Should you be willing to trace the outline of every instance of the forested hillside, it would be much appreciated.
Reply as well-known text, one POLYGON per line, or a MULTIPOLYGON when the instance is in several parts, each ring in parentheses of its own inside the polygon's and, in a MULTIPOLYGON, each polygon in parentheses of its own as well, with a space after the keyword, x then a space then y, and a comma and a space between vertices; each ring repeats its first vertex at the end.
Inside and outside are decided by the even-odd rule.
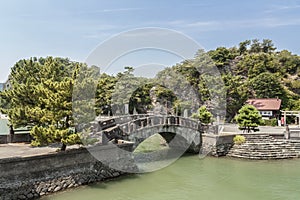
MULTIPOLYGON (((207 53, 213 61, 220 73, 226 89, 226 101, 227 107, 226 112, 227 120, 230 121, 248 98, 275 98, 277 97, 283 100, 283 109, 290 110, 300 110, 300 57, 287 50, 277 51, 271 40, 265 39, 261 42, 255 38, 253 41, 247 40, 236 46, 230 48, 220 47, 207 53)), ((174 69, 179 72, 184 74, 187 78, 198 90, 201 97, 205 96, 203 92, 204 87, 201 81, 201 74, 195 71, 199 57, 196 55, 195 59, 183 62, 172 67, 174 69)), ((205 99, 201 102, 205 104, 205 99)))
POLYGON ((74 121, 74 112, 87 123, 92 120, 84 114, 95 111, 97 115, 108 115, 125 113, 125 104, 129 104, 129 112, 145 113, 150 111, 156 113, 182 114, 185 108, 190 110, 190 115, 203 105, 215 115, 226 116, 226 121, 231 121, 248 98, 279 98, 283 100, 282 110, 300 110, 300 57, 287 50, 277 51, 271 40, 266 39, 261 42, 255 39, 242 42, 238 45, 230 48, 222 47, 206 52, 200 49, 193 59, 183 61, 160 72, 152 79, 141 77, 134 77, 134 67, 125 67, 125 71, 114 75, 102 74, 98 77, 97 68, 88 68, 85 64, 62 58, 33 58, 18 61, 12 68, 9 79, 12 85, 12 89, 0 93, 1 101, 1 112, 8 114, 11 124, 16 127, 29 125, 33 127, 31 133, 36 140, 32 141, 36 145, 41 145, 57 141, 61 142, 65 145, 80 142, 76 131, 80 130, 74 121), (91 105, 89 101, 84 96, 87 91, 95 91, 95 105, 91 105), (82 105, 79 110, 72 108, 75 99, 79 99, 82 105), (73 94, 77 90, 77 96, 73 94))

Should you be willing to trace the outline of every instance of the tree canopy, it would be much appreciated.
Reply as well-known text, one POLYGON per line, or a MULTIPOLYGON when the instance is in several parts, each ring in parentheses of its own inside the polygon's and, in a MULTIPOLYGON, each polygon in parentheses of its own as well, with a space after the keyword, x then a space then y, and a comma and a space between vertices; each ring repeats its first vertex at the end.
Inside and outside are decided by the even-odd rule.
POLYGON ((14 128, 26 126, 32 126, 31 133, 34 138, 33 145, 43 145, 55 142, 62 142, 62 149, 66 149, 66 145, 80 143, 80 133, 84 127, 84 123, 88 124, 97 115, 103 115, 124 113, 124 104, 128 104, 130 114, 135 110, 139 113, 145 113, 160 105, 167 113, 176 114, 181 114, 184 109, 192 110, 190 113, 199 113, 198 107, 205 113, 211 113, 214 118, 218 115, 225 116, 222 111, 226 109, 226 120, 230 122, 239 111, 238 120, 242 127, 254 127, 259 124, 259 116, 253 108, 243 106, 248 98, 273 98, 277 97, 283 100, 282 110, 300 109, 300 57, 287 50, 277 51, 272 41, 268 39, 261 40, 254 39, 244 41, 233 47, 219 47, 206 53, 202 48, 196 53, 194 58, 185 60, 161 71, 152 79, 134 76, 132 67, 125 67, 124 71, 116 75, 102 74, 98 76, 97 68, 88 66, 83 63, 71 61, 65 58, 52 58, 54 57, 24 59, 19 61, 12 67, 9 79, 13 88, 0 93, 1 111, 9 116, 10 122, 14 128), (245 114, 252 116, 255 120, 245 118, 245 114), (80 127, 78 121, 83 122, 80 127))
POLYGON ((248 133, 252 131, 250 130, 257 131, 258 131, 257 127, 263 123, 262 118, 257 109, 252 105, 245 105, 238 111, 238 115, 235 118, 235 119, 238 123, 239 127, 239 129, 249 132, 248 133))
POLYGON ((206 106, 201 106, 196 113, 193 113, 192 118, 198 119, 201 122, 205 124, 210 124, 208 123, 212 122, 212 117, 213 117, 212 113, 211 113, 207 110, 206 106))
POLYGON ((9 103, 9 106, 1 110, 8 115, 11 124, 16 128, 24 126, 32 126, 31 133, 34 139, 31 143, 36 146, 46 145, 55 142, 60 142, 62 145, 62 150, 65 150, 66 145, 80 143, 80 136, 76 131, 74 124, 72 105, 72 94, 75 80, 79 69, 86 68, 84 64, 70 61, 69 59, 48 57, 46 58, 33 58, 18 61, 11 70, 10 79, 12 86, 12 90, 7 90, 1 93, 1 97, 9 103))

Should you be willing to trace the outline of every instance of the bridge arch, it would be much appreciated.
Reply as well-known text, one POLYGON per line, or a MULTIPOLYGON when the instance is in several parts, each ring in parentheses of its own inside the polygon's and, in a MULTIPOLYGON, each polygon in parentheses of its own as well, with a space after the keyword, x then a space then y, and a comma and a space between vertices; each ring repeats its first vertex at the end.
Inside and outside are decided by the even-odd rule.
POLYGON ((201 144, 201 135, 199 131, 194 131, 196 130, 184 127, 183 127, 176 125, 155 125, 157 126, 153 126, 145 127, 135 130, 132 132, 126 137, 123 139, 134 142, 134 148, 136 147, 142 142, 146 139, 154 135, 155 134, 159 134, 165 139, 168 144, 170 148, 174 148, 183 150, 183 151, 187 150, 191 152, 199 152, 201 144))
POLYGON ((120 139, 129 141, 134 142, 136 148, 142 141, 157 133, 161 135, 167 142, 171 148, 184 149, 189 151, 198 153, 200 149, 201 145, 201 138, 200 123, 193 119, 176 116, 154 115, 131 115, 127 116, 122 116, 100 121, 97 122, 98 126, 94 127, 94 132, 102 134, 102 143, 104 144, 111 140, 116 139, 120 139))

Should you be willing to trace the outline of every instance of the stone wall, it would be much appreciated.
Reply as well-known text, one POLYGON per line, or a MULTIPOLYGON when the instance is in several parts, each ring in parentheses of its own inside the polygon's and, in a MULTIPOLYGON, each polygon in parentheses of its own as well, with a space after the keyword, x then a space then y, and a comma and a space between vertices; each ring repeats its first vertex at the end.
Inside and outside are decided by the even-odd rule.
MULTIPOLYGON (((26 199, 32 199, 55 192, 69 188, 76 187, 82 185, 116 177, 126 173, 121 170, 116 170, 110 167, 111 166, 122 166, 127 172, 131 168, 133 172, 136 167, 133 162, 123 156, 118 156, 118 152, 120 149, 115 146, 105 145, 107 146, 99 146, 88 150, 84 148, 80 149, 68 150, 69 151, 38 156, 21 158, 9 158, 0 160, 0 199, 3 200, 26 199), (109 166, 104 162, 100 162, 91 155, 90 151, 99 152, 98 156, 101 156, 101 160, 109 160, 109 166)), ((128 151, 132 151, 132 144, 121 144, 120 148, 128 151)))
POLYGON ((261 160, 280 159, 297 158, 299 157, 299 153, 296 147, 297 142, 291 142, 290 140, 280 139, 276 139, 270 135, 262 134, 244 134, 245 139, 245 143, 239 144, 235 144, 231 149, 228 154, 228 156, 236 158, 250 159, 261 160))
POLYGON ((217 135, 207 134, 203 134, 203 139, 201 153, 218 157, 221 156, 226 156, 229 151, 233 145, 233 139, 235 135, 217 135))
POLYGON ((0 135, 0 144, 4 144, 13 142, 14 143, 27 142, 31 142, 32 138, 32 136, 28 133, 18 133, 20 134, 9 135, 11 134, 4 135, 0 135))
POLYGON ((0 144, 6 144, 7 142, 7 135, 0 135, 0 144))

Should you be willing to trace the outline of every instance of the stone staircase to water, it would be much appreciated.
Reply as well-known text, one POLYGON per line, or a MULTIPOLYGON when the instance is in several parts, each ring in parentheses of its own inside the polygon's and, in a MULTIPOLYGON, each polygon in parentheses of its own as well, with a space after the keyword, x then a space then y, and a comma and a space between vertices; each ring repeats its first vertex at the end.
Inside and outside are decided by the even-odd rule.
POLYGON ((257 134, 251 135, 244 135, 246 139, 246 142, 240 145, 235 144, 230 150, 227 156, 238 158, 253 159, 259 160, 280 159, 284 159, 295 158, 299 157, 300 153, 300 141, 292 141, 281 139, 276 139, 271 136, 267 135, 257 134))
POLYGON ((300 156, 300 140, 288 140, 293 146, 294 144, 295 149, 299 154, 300 156))

